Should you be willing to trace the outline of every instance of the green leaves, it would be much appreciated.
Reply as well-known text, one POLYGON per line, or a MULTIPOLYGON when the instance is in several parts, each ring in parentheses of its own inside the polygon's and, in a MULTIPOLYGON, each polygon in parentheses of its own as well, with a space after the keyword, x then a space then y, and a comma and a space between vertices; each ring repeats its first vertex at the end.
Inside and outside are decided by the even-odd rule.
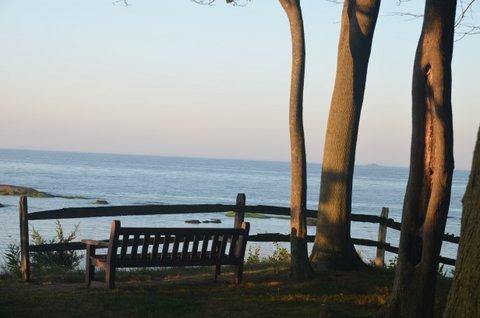
POLYGON ((3 266, 3 270, 11 275, 18 276, 20 275, 20 248, 18 244, 14 243, 10 243, 7 248, 4 254, 4 257, 5 263, 3 266))
MULTIPOLYGON (((36 270, 45 271, 57 270, 67 271, 75 269, 79 264, 82 257, 75 251, 50 251, 46 252, 32 253, 32 265, 36 270)), ((55 223, 56 227, 55 230, 55 237, 49 240, 46 239, 33 227, 31 236, 32 240, 35 245, 45 244, 66 243, 72 242, 77 237, 79 224, 76 224, 74 228, 70 233, 66 234, 61 223, 57 220, 55 223)))

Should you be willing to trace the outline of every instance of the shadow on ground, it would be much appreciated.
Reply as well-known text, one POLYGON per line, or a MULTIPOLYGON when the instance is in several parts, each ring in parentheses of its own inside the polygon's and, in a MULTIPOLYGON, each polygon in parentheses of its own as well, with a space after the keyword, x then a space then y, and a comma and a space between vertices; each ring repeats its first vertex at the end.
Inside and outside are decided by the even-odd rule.
MULTIPOLYGON (((83 273, 79 271, 68 273, 51 273, 36 277, 32 283, 25 284, 12 277, 3 277, 0 281, 0 317, 7 317, 198 317, 323 317, 322 312, 335 313, 327 317, 367 317, 376 312, 386 301, 393 278, 393 272, 376 269, 352 272, 331 272, 320 275, 313 280, 303 283, 293 283, 288 278, 288 264, 259 264, 254 266, 247 266, 243 283, 238 286, 233 283, 233 271, 227 267, 218 281, 213 280, 213 269, 205 268, 194 268, 151 270, 139 270, 119 273, 117 277, 117 289, 107 290, 101 282, 95 282, 90 289, 83 285, 83 273)), ((444 303, 449 282, 440 281, 438 304, 444 303)), ((101 279, 103 275, 99 274, 97 278, 101 279)))

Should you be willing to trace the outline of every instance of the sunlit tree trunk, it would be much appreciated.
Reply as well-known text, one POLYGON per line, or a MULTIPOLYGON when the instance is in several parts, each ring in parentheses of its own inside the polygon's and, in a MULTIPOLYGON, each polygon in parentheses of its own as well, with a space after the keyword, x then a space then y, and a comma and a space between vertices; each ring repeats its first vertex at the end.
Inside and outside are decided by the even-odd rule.
POLYGON ((291 276, 294 280, 301 281, 312 277, 312 271, 308 257, 307 243, 306 210, 307 177, 306 166, 306 155, 302 113, 303 111, 303 98, 305 63, 305 44, 303 22, 300 0, 279 0, 288 17, 291 31, 292 53, 292 65, 290 98, 289 121, 291 152, 291 276))
POLYGON ((463 200, 463 210, 461 230, 459 249, 456 263, 454 280, 449 294, 444 317, 449 318, 457 318, 480 317, 480 215, 480 130, 479 130, 475 149, 469 181, 463 200))
POLYGON ((398 260, 394 284, 389 305, 386 311, 387 317, 433 317, 434 299, 439 257, 450 201, 451 182, 454 165, 453 156, 453 139, 451 93, 451 62, 453 49, 456 0, 426 0, 422 31, 418 45, 414 64, 412 90, 412 130, 410 172, 404 202, 398 260))
POLYGON ((350 232, 350 224, 352 185, 358 129, 366 82, 366 78, 373 36, 381 0, 345 0, 343 8, 340 36, 338 48, 337 69, 334 90, 331 103, 324 149, 316 237, 311 257, 312 265, 317 269, 333 268, 338 269, 349 269, 364 266, 351 241, 350 232))

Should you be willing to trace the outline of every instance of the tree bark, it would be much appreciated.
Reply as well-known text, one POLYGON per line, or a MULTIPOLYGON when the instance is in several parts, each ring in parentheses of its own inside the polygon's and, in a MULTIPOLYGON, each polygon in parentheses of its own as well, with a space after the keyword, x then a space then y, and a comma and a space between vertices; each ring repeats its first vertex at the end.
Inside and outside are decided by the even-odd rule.
POLYGON ((453 135, 451 93, 451 64, 453 48, 456 0, 426 0, 423 26, 415 57, 412 88, 412 131, 410 169, 403 210, 398 260, 394 284, 390 300, 385 312, 387 317, 433 317, 435 289, 440 250, 450 202, 451 182, 454 165, 453 154, 453 135))
POLYGON ((305 64, 305 43, 303 21, 300 0, 279 0, 289 19, 291 33, 292 51, 292 65, 290 98, 289 117, 289 123, 291 150, 291 277, 297 281, 301 281, 311 278, 313 273, 308 257, 307 242, 306 211, 307 176, 306 167, 306 154, 303 124, 303 99, 305 64))
POLYGON ((336 269, 351 269, 366 266, 356 252, 351 240, 350 231, 350 223, 352 188, 356 146, 361 110, 363 102, 367 71, 374 31, 381 0, 345 0, 343 8, 341 30, 338 48, 337 67, 334 90, 331 103, 324 149, 316 236, 311 257, 312 265, 318 270, 331 268, 336 269))
POLYGON ((457 318, 480 317, 480 215, 480 130, 479 130, 475 149, 469 181, 463 200, 463 212, 459 248, 453 283, 448 298, 444 317, 449 318, 457 318))

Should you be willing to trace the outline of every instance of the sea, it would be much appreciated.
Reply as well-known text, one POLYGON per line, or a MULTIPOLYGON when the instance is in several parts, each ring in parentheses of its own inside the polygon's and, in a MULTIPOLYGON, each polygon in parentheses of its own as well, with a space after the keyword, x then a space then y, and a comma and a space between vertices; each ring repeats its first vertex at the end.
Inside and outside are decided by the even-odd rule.
MULTIPOLYGON (((82 197, 84 199, 44 198, 28 198, 30 212, 69 207, 94 206, 97 199, 107 200, 110 205, 183 204, 235 204, 237 193, 245 193, 248 206, 261 204, 289 207, 290 175, 290 166, 288 162, 129 155, 0 149, 0 183, 30 187, 56 195, 82 197)), ((389 207, 390 218, 400 221, 403 201, 408 175, 408 168, 373 165, 356 166, 353 185, 352 213, 379 215, 383 207, 389 207)), ((208 226, 233 227, 233 219, 224 213, 107 217, 60 220, 67 233, 78 225, 78 239, 107 239, 112 219, 119 219, 124 226, 194 227, 208 226), (186 224, 186 220, 195 219, 202 220, 221 219, 222 224, 186 224)), ((0 203, 6 206, 0 209, 0 265, 8 244, 19 242, 18 196, 0 196, 0 203)), ((461 219, 461 201, 468 179, 468 171, 456 170, 454 174, 450 210, 445 231, 459 236, 461 219)), ((289 220, 274 218, 246 218, 251 224, 251 233, 289 233, 289 220)), ((318 204, 321 165, 312 163, 308 165, 308 209, 316 209, 318 204)), ((351 226, 352 237, 377 240, 378 224, 353 222, 351 226)), ((30 221, 30 230, 34 229, 48 239, 55 235, 55 220, 50 220, 30 221)), ((271 243, 249 243, 248 250, 260 249, 261 257, 268 257, 276 247, 271 243)), ((455 259, 458 245, 444 241, 441 255, 455 259)), ((364 260, 370 262, 375 256, 375 247, 355 246, 364 260)), ((386 241, 398 247, 399 232, 388 228, 386 241)), ((386 252, 387 262, 393 261, 396 255, 386 252)), ((315 226, 308 226, 308 234, 315 235, 315 226)))

